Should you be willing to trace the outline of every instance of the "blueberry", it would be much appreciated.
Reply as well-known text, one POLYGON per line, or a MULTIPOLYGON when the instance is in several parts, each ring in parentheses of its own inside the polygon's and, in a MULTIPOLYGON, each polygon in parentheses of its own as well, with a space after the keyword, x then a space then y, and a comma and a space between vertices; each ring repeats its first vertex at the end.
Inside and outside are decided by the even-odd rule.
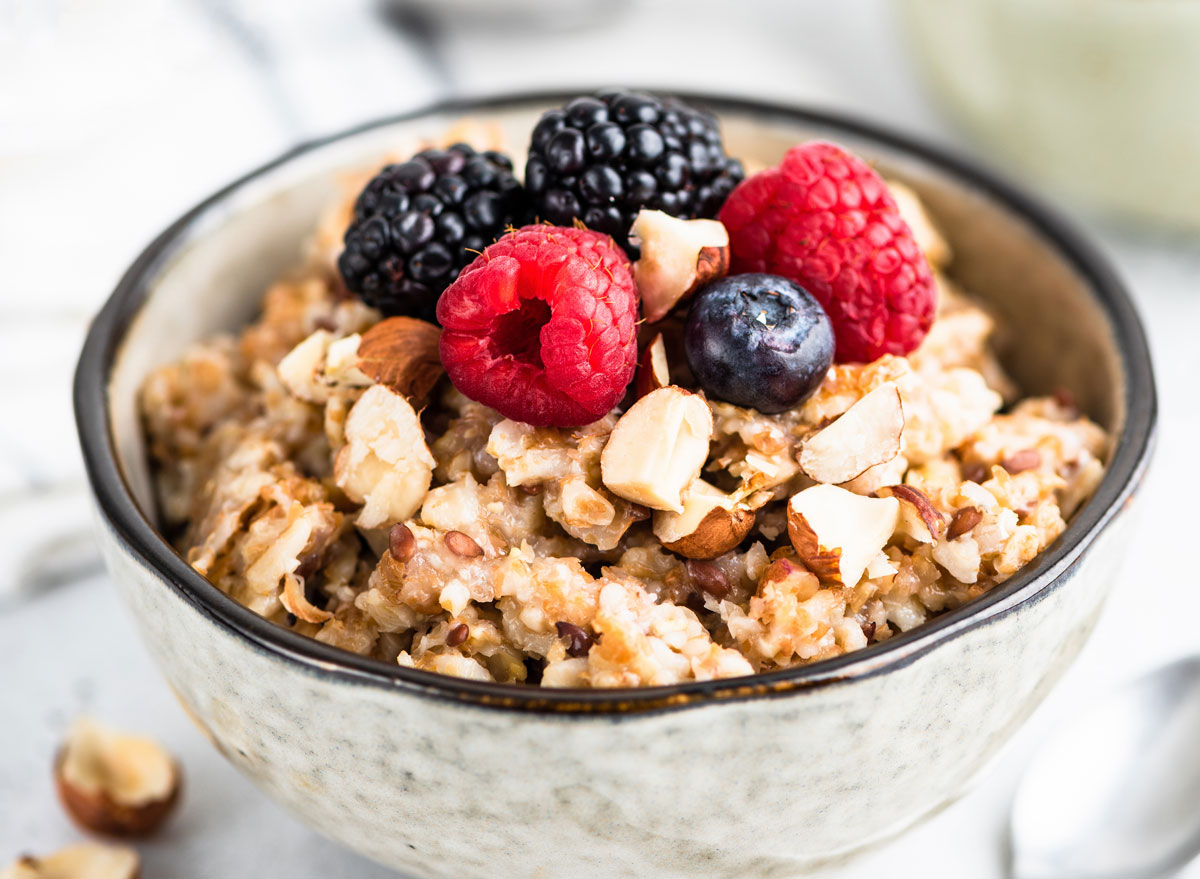
POLYGON ((800 403, 819 387, 833 361, 834 339, 831 323, 823 308, 807 291, 788 279, 768 274, 741 274, 714 281, 696 293, 685 325, 684 344, 687 360, 701 387, 712 397, 767 413, 779 413, 800 403))

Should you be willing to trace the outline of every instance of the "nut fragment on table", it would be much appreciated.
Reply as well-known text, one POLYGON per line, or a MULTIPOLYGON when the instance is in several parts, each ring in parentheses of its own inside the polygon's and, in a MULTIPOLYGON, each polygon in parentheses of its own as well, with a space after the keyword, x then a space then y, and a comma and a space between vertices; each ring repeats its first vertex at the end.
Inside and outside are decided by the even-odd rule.
POLYGON ((81 718, 75 724, 65 744, 60 749, 54 762, 54 778, 61 802, 73 819, 84 829, 116 837, 138 837, 151 834, 168 818, 178 802, 182 780, 179 764, 160 744, 149 738, 123 733, 103 726, 89 718, 81 718))
POLYGON ((71 845, 45 857, 24 856, 0 871, 0 879, 138 879, 141 873, 140 859, 136 851, 129 847, 90 843, 71 845))

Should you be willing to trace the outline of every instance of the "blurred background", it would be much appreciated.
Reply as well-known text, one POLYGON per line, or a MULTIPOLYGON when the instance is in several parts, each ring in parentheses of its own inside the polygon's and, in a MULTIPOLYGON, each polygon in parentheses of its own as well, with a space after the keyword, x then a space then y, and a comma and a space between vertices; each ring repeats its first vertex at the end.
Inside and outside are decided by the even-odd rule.
POLYGON ((164 225, 216 188, 300 141, 452 95, 618 85, 754 96, 860 116, 956 150, 1003 172, 1088 228, 1125 275, 1148 323, 1162 395, 1160 447, 1126 577, 1082 659, 979 789, 935 820, 841 876, 865 875, 901 858, 917 858, 927 876, 1002 876, 1006 809, 1015 779, 1040 731, 1116 680, 1172 656, 1200 649, 1200 633, 1170 627, 1168 608, 1189 598, 1197 583, 1184 564, 1194 515, 1179 491, 1179 474, 1190 472, 1200 423, 1200 348, 1192 339, 1200 318, 1200 3, 1195 0, 757 0, 335 0, 0 0, 0 403, 0 556, 9 561, 0 592, 0 864, 24 850, 47 851, 76 837, 53 801, 47 762, 68 721, 82 711, 157 735, 179 753, 192 780, 188 803, 167 833, 145 849, 149 876, 388 875, 321 840, 279 811, 225 765, 189 725, 150 666, 93 561, 69 396, 70 376, 84 329, 125 267, 164 225))

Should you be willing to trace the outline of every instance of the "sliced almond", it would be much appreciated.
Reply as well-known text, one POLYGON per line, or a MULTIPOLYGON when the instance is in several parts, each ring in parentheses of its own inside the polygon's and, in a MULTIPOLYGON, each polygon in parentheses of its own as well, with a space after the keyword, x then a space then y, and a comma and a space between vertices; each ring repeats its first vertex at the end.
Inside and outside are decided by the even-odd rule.
POLYGON ((635 387, 636 397, 641 398, 652 391, 670 385, 669 370, 663 337, 659 332, 642 353, 636 378, 635 387))
POLYGON ((713 559, 736 547, 747 536, 755 521, 754 511, 714 486, 700 479, 695 479, 684 492, 682 512, 657 511, 653 519, 653 532, 668 550, 690 559, 713 559))
POLYGON ((794 548, 803 563, 825 583, 852 587, 858 584, 867 566, 894 534, 900 514, 897 498, 871 498, 858 495, 834 485, 823 484, 811 487, 793 496, 788 504, 788 533, 794 548))
POLYGON ((358 368, 375 381, 406 397, 416 409, 426 405, 430 393, 443 372, 439 351, 440 329, 432 324, 412 317, 388 317, 364 333, 358 346, 358 368))
POLYGON ((54 770, 56 785, 61 800, 68 813, 85 829, 113 836, 145 836, 157 829, 170 814, 178 800, 181 784, 181 771, 176 761, 156 742, 147 738, 119 733, 84 717, 76 723, 69 738, 57 755, 54 770))
POLYGON ((140 859, 136 851, 130 847, 88 843, 69 846, 45 857, 24 856, 0 872, 0 879, 139 879, 141 868, 140 859))
POLYGON ((655 322, 665 317, 674 306, 688 297, 704 284, 724 276, 729 270, 729 238, 727 230, 719 221, 706 219, 692 220, 681 219, 657 210, 641 210, 630 228, 630 239, 640 247, 641 255, 632 268, 642 302, 643 314, 648 322, 655 322))
POLYGON ((880 488, 877 493, 881 497, 895 497, 900 503, 900 515, 897 532, 921 543, 932 544, 937 540, 945 519, 924 493, 912 486, 900 484, 880 488))
POLYGON ((889 382, 881 385, 861 398, 829 425, 812 434, 803 441, 797 459, 800 466, 809 477, 820 483, 841 484, 854 479, 872 467, 890 461, 899 454, 904 426, 904 415, 899 391, 894 383, 889 382))
POLYGON ((651 392, 634 403, 615 425, 601 456, 602 481, 609 490, 621 497, 654 509, 682 513, 684 509, 682 498, 684 490, 699 474, 708 455, 713 426, 712 412, 702 397, 676 386, 668 386, 651 392))

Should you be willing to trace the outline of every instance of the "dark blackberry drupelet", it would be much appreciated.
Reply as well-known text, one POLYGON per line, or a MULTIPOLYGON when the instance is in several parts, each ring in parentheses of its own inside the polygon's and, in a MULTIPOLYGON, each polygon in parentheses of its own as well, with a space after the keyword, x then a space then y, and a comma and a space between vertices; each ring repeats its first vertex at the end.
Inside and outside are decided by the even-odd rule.
POLYGON ((346 232, 338 267, 347 288, 367 303, 390 315, 409 315, 434 322, 438 298, 462 268, 510 226, 521 224, 525 215, 525 194, 512 172, 512 160, 498 152, 477 153, 471 146, 459 143, 444 150, 427 148, 407 162, 385 166, 366 186, 356 201, 354 218, 346 232))
POLYGON ((627 232, 640 208, 657 209, 682 218, 713 218, 745 173, 740 162, 725 155, 718 123, 710 113, 686 105, 676 99, 624 91, 610 91, 571 100, 564 107, 545 112, 533 130, 524 180, 534 216, 544 221, 569 227, 576 218, 591 229, 611 235, 635 258, 638 250, 629 244, 627 232))

